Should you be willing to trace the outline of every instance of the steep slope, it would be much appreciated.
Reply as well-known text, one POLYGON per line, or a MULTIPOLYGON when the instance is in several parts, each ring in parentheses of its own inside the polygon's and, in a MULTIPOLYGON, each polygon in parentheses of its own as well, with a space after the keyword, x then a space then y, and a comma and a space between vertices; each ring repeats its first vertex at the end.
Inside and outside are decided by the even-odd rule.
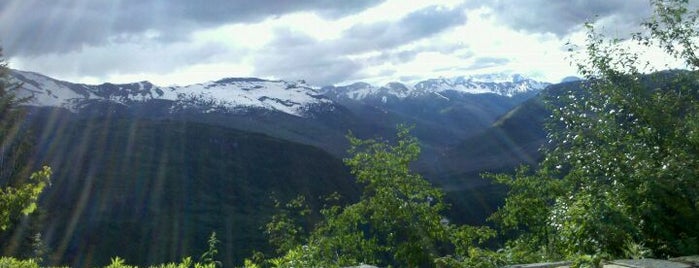
POLYGON ((389 83, 381 87, 376 87, 366 83, 355 83, 347 86, 325 87, 321 89, 328 98, 345 107, 360 118, 369 118, 383 126, 404 123, 415 125, 415 134, 427 149, 422 159, 434 159, 436 151, 457 144, 464 139, 480 132, 489 127, 498 117, 542 90, 548 83, 539 82, 516 74, 494 74, 489 76, 481 76, 429 79, 410 86, 395 82, 389 83))
POLYGON ((544 129, 545 121, 551 116, 551 111, 544 103, 544 99, 549 100, 551 105, 556 105, 556 97, 569 92, 582 92, 582 81, 574 81, 552 85, 543 90, 535 97, 524 102, 502 116, 489 128, 484 131, 465 140, 443 152, 432 162, 424 163, 423 169, 434 182, 442 186, 447 192, 448 200, 455 206, 454 216, 466 222, 477 223, 483 223, 485 218, 491 214, 502 202, 506 193, 505 188, 493 184, 480 176, 486 172, 510 172, 520 165, 534 165, 540 161, 542 156, 540 149, 546 144, 546 133, 544 129), (469 215, 471 218, 463 218, 462 215, 469 215))
MULTIPOLYGON (((508 111, 539 92, 546 84, 515 75, 501 75, 430 79, 409 87, 400 83, 390 83, 380 88, 363 83, 345 86, 316 89, 299 82, 271 81, 254 78, 233 78, 184 87, 160 87, 147 83, 87 85, 59 81, 34 73, 15 71, 15 77, 24 82, 23 95, 36 97, 33 104, 39 110, 63 111, 60 116, 47 112, 40 118, 55 118, 38 125, 50 130, 42 138, 45 150, 41 153, 63 169, 68 165, 59 159, 68 159, 79 164, 81 172, 63 176, 75 177, 76 186, 91 183, 94 176, 129 176, 124 163, 136 164, 153 162, 155 158, 130 162, 120 160, 124 154, 140 155, 150 146, 134 147, 128 153, 113 148, 94 158, 120 168, 105 169, 103 163, 95 166, 91 155, 83 152, 87 148, 98 148, 120 144, 115 135, 126 135, 120 138, 161 146, 152 148, 153 153, 169 162, 132 167, 145 181, 164 176, 152 170, 163 164, 175 173, 181 185, 197 178, 182 175, 210 164, 205 161, 186 160, 186 169, 178 167, 184 160, 170 160, 173 155, 183 155, 181 147, 171 147, 174 142, 165 142, 147 130, 164 121, 226 132, 260 133, 281 143, 302 143, 330 153, 332 159, 343 158, 348 145, 344 136, 349 131, 360 137, 389 137, 394 134, 396 124, 415 125, 413 133, 420 139, 424 151, 415 167, 429 179, 445 187, 455 205, 454 219, 480 222, 491 208, 489 198, 501 196, 489 193, 477 175, 482 171, 508 167, 535 147, 535 141, 527 148, 510 151, 522 137, 516 128, 534 127, 529 119, 513 120, 503 126, 514 129, 488 130, 496 120, 508 111), (77 130, 95 124, 106 124, 87 133, 77 130), (464 197, 479 198, 478 203, 460 202, 464 197), (181 148, 172 153, 171 148, 181 148)), ((192 144, 188 139, 209 140, 209 134, 195 135, 192 129, 183 132, 168 124, 158 127, 173 130, 173 134, 157 133, 183 144, 192 144)), ((247 161, 245 174, 254 174, 250 169, 262 168, 274 174, 285 168, 274 163, 247 161)), ((209 159, 209 154, 190 149, 200 153, 192 159, 209 159)), ((269 152, 272 158, 295 148, 269 152)), ((306 159, 304 148, 296 158, 306 159)), ((287 180, 296 180, 294 176, 285 173, 287 180)), ((97 195, 90 194, 83 200, 89 200, 97 195)), ((200 148, 209 148, 212 144, 205 144, 200 148)), ((80 197, 83 193, 70 192, 80 197)))
POLYGON ((15 71, 13 75, 25 85, 17 94, 34 98, 30 104, 37 107, 60 107, 68 109, 81 117, 108 116, 182 120, 211 124, 269 135, 278 138, 319 147, 338 157, 343 157, 347 143, 344 136, 349 130, 362 137, 391 136, 397 124, 414 125, 416 135, 426 148, 423 159, 435 158, 435 153, 485 129, 502 114, 538 92, 545 84, 516 75, 503 75, 430 79, 409 87, 400 83, 390 83, 382 87, 374 87, 365 83, 336 87, 313 88, 302 82, 273 81, 254 78, 229 78, 195 85, 171 87, 159 87, 147 82, 120 84, 85 85, 56 80, 36 73, 15 71))
POLYGON ((475 172, 503 170, 509 169, 520 164, 535 164, 540 158, 539 148, 544 145, 546 137, 544 129, 544 124, 551 114, 550 110, 544 103, 544 99, 549 100, 549 104, 555 106, 557 97, 568 92, 581 92, 581 82, 566 82, 548 87, 535 97, 524 102, 496 120, 490 128, 461 142, 457 145, 444 152, 444 157, 437 162, 441 163, 437 168, 442 169, 437 173, 450 174, 471 174, 475 172))
MULTIPOLYGON (((80 267, 92 267, 106 264, 112 256, 121 256, 134 263, 147 264, 175 261, 184 256, 198 256, 206 250, 206 238, 214 230, 222 242, 219 249, 221 259, 227 267, 238 263, 254 249, 263 250, 267 248, 261 228, 273 212, 272 194, 283 201, 301 194, 309 197, 312 208, 320 208, 319 197, 336 191, 350 199, 358 197, 358 188, 340 160, 319 149, 262 135, 203 124, 168 120, 128 119, 113 116, 81 118, 61 109, 42 108, 33 111, 30 120, 37 128, 39 163, 49 164, 55 171, 52 182, 40 202, 45 211, 43 225, 40 231, 44 240, 54 253, 51 259, 54 263, 80 267)), ((20 226, 18 232, 29 232, 20 226)))

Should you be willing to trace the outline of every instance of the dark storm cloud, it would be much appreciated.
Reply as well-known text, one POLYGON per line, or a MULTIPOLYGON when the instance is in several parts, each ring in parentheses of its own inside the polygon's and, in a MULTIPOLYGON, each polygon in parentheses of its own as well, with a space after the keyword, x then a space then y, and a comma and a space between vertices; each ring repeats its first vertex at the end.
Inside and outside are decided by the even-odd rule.
POLYGON ((441 51, 450 52, 458 49, 453 45, 444 45, 438 44, 431 47, 424 46, 407 50, 395 50, 400 46, 438 34, 448 29, 465 23, 466 18, 462 7, 450 9, 435 6, 431 6, 411 13, 396 21, 385 21, 369 24, 356 25, 343 32, 340 38, 333 40, 318 41, 304 34, 287 30, 280 30, 275 35, 275 39, 266 47, 264 55, 257 57, 255 64, 255 75, 264 76, 273 76, 285 79, 307 79, 310 83, 318 85, 327 85, 346 80, 357 78, 359 72, 365 67, 385 63, 403 63, 413 60, 417 54, 427 51, 441 51), (373 51, 381 51, 380 55, 366 59, 357 59, 349 56, 373 51))
POLYGON ((327 18, 344 16, 358 12, 382 2, 373 0, 346 1, 324 0, 296 1, 261 0, 217 0, 199 1, 185 0, 153 1, 131 0, 114 1, 62 0, 43 1, 37 0, 0 1, 0 44, 5 47, 7 53, 13 55, 37 55, 66 52, 78 50, 87 45, 97 45, 134 36, 138 37, 149 31, 158 32, 157 36, 149 37, 164 42, 184 39, 194 30, 229 23, 239 22, 243 23, 258 22, 267 18, 300 11, 313 11, 327 18))
POLYGON ((585 22, 603 21, 607 23, 602 26, 612 31, 627 32, 638 25, 642 19, 649 16, 651 9, 648 1, 642 0, 574 0, 562 1, 540 0, 520 0, 516 1, 504 0, 493 1, 489 0, 471 4, 475 6, 486 6, 493 9, 493 15, 500 21, 515 29, 536 33, 552 33, 562 37, 578 29, 585 22))

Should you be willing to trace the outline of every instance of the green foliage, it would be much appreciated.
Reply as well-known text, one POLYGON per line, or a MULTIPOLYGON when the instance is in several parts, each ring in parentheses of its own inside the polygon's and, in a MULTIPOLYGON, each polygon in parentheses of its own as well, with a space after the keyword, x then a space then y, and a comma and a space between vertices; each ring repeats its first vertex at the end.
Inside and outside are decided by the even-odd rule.
POLYGON ((624 250, 623 248, 624 256, 625 258, 634 259, 642 259, 644 258, 652 255, 652 251, 646 247, 643 243, 636 243, 631 241, 627 241, 624 250))
POLYGON ((39 264, 35 261, 31 259, 27 260, 20 260, 10 257, 0 257, 0 268, 39 268, 39 264))
MULTIPOLYGON (((186 257, 179 263, 171 263, 163 264, 155 266, 151 266, 151 268, 190 268, 193 266, 192 262, 191 257, 186 257)), ((195 264, 200 266, 202 265, 200 264, 195 264)))
POLYGON ((19 85, 11 80, 10 74, 10 70, 7 65, 7 63, 2 57, 2 50, 0 47, 0 118, 3 123, 8 120, 12 118, 17 113, 15 109, 18 104, 23 103, 27 99, 18 99, 14 94, 13 90, 17 88, 19 85))
MULTIPOLYGON (((324 219, 311 231, 309 236, 290 248, 285 244, 282 256, 267 261, 273 267, 335 267, 356 265, 362 263, 383 266, 416 267, 444 266, 448 264, 467 265, 473 263, 500 263, 489 256, 489 251, 476 251, 474 245, 482 243, 496 234, 487 227, 453 226, 442 214, 446 208, 441 190, 432 186, 421 176, 410 171, 410 164, 416 160, 420 152, 419 144, 406 127, 399 127, 396 140, 392 145, 389 141, 371 139, 363 140, 349 135, 351 157, 344 160, 363 187, 363 193, 359 201, 346 206, 332 205, 321 210, 324 219), (448 253, 453 255, 441 257, 448 253)), ((267 225, 294 235, 298 229, 293 223, 285 225, 288 221, 275 218, 267 225)), ((304 207, 292 202, 289 207, 304 207)))
MULTIPOLYGON (((77 247, 74 251, 57 251, 51 254, 52 259, 69 264, 79 263, 88 266, 106 265, 114 254, 110 249, 119 248, 119 255, 133 264, 144 264, 159 260, 178 260, 182 256, 192 256, 195 262, 207 248, 207 239, 214 229, 219 240, 217 259, 226 267, 243 264, 242 260, 255 249, 265 252, 271 251, 263 232, 258 231, 275 211, 273 202, 268 199, 269 191, 274 191, 280 199, 286 201, 301 193, 310 197, 324 196, 338 190, 344 196, 358 198, 359 190, 342 161, 312 146, 297 144, 258 134, 202 124, 181 121, 102 119, 87 120, 71 117, 55 129, 37 129, 38 133, 50 133, 51 140, 38 146, 49 149, 41 161, 72 168, 53 171, 52 185, 42 197, 41 209, 47 210, 55 232, 66 236, 48 236, 45 230, 26 232, 27 238, 39 231, 43 232, 46 244, 54 247, 66 238, 77 247), (80 232, 71 231, 69 222, 90 223, 91 228, 82 228, 80 232), (80 203, 81 194, 90 192, 90 202, 80 203), (86 237, 101 237, 89 243, 82 243, 86 237), (65 207, 75 208, 85 213, 78 213, 65 207)), ((316 198, 308 198, 309 207, 322 208, 316 198)), ((21 249, 28 252, 32 249, 27 245, 21 249)), ((0 247, 8 246, 0 242, 0 247)))
POLYGON ((21 113, 17 110, 17 106, 27 100, 16 98, 12 91, 19 85, 11 81, 6 62, 1 58, 2 54, 0 49, 0 231, 6 230, 15 218, 21 215, 26 215, 36 210, 36 199, 48 182, 50 171, 47 166, 42 170, 30 175, 26 174, 26 156, 28 144, 20 132, 21 113))
POLYGON ((580 255, 576 256, 571 264, 571 267, 576 268, 602 268, 603 266, 603 260, 608 258, 609 257, 603 254, 596 254, 592 255, 586 254, 584 255, 580 255))
MULTIPOLYGON (((219 264, 213 263, 194 263, 191 258, 192 257, 186 257, 179 263, 171 263, 163 264, 155 266, 150 266, 150 268, 192 268, 190 267, 197 268, 215 268, 220 266, 219 264)), ((249 266, 244 266, 247 267, 249 266)))
POLYGON ((573 259, 581 265, 597 266, 602 259, 619 257, 684 255, 698 253, 699 223, 699 146, 697 142, 699 107, 698 61, 695 52, 697 12, 687 9, 687 0, 652 1, 656 14, 646 24, 647 32, 635 34, 633 38, 641 45, 658 46, 671 56, 685 61, 690 71, 657 72, 650 75, 643 72, 653 69, 639 60, 640 55, 624 47, 619 40, 608 41, 590 25, 585 53, 588 58, 576 64, 587 80, 585 90, 567 92, 548 100, 553 114, 547 125, 549 143, 545 149, 545 158, 536 170, 521 169, 514 175, 489 175, 497 182, 508 186, 510 190, 504 206, 491 217, 512 240, 508 241, 505 252, 514 252, 515 262, 549 259, 573 259))
POLYGON ((0 47, 0 186, 15 186, 22 183, 30 174, 27 164, 28 156, 31 147, 26 130, 22 128, 23 111, 17 107, 29 100, 27 98, 17 98, 13 91, 21 85, 14 82, 10 75, 10 70, 2 57, 2 51, 0 47))
POLYGON ((36 203, 38 197, 49 182, 51 174, 51 169, 45 165, 43 169, 32 174, 27 182, 17 187, 10 187, 0 188, 0 230, 4 230, 7 229, 14 218, 20 215, 26 215, 32 213, 37 207, 36 203))
POLYGON ((259 268, 262 267, 255 262, 249 259, 246 259, 245 258, 243 267, 248 268, 259 268))
POLYGON ((216 232, 212 232, 210 236, 207 241, 208 245, 208 249, 204 252, 200 258, 201 262, 206 265, 212 265, 213 267, 222 266, 220 261, 218 261, 215 259, 218 252, 217 245, 221 242, 217 239, 216 234, 216 232))
POLYGON ((271 221, 265 225, 264 231, 268 238, 269 242, 275 249, 277 253, 283 253, 291 250, 298 245, 304 242, 303 238, 307 236, 307 231, 303 228, 299 218, 309 215, 311 211, 306 201, 304 196, 300 195, 294 199, 283 205, 278 200, 274 199, 274 205, 277 211, 272 217, 271 221))
POLYGON ((135 268, 137 267, 125 264, 125 260, 119 257, 115 257, 111 259, 111 263, 104 268, 135 268))
POLYGON ((432 186, 420 176, 411 172, 408 165, 418 158, 420 150, 417 140, 409 135, 409 128, 399 128, 396 145, 371 139, 361 140, 349 134, 351 146, 349 152, 352 157, 344 160, 358 180, 364 187, 363 194, 359 202, 339 210, 332 208, 326 210, 327 220, 316 229, 310 240, 310 250, 317 249, 320 258, 342 266, 360 263, 370 263, 378 265, 423 266, 431 264, 433 259, 438 256, 441 244, 448 241, 445 225, 441 223, 442 218, 440 214, 445 208, 442 192, 432 186))
MULTIPOLYGON (((215 268, 218 266, 213 263, 196 263, 192 261, 191 257, 186 257, 179 263, 175 262, 151 266, 147 266, 150 268, 215 268)), ((42 267, 34 259, 22 260, 10 257, 0 257, 0 268, 37 268, 42 267)), ((137 268, 140 266, 128 265, 125 259, 118 257, 113 257, 108 265, 104 266, 104 268, 137 268)), ((255 268, 254 264, 250 264, 246 263, 244 267, 255 268)))
POLYGON ((32 249, 32 254, 31 252, 32 259, 36 260, 38 263, 42 263, 46 260, 46 256, 50 255, 50 250, 43 240, 42 237, 41 233, 37 233, 32 237, 32 241, 31 245, 32 249))
MULTIPOLYGON (((149 266, 149 268, 214 268, 218 267, 216 263, 194 263, 190 257, 185 257, 181 262, 177 263, 176 262, 172 263, 163 264, 154 266, 149 266)), ((103 268, 138 268, 138 266, 127 265, 125 260, 119 257, 113 257, 110 264, 103 268)))
MULTIPOLYGON (((18 106, 26 102, 29 98, 17 98, 13 92, 21 85, 12 80, 7 64, 2 58, 2 52, 0 48, 0 231, 7 231, 21 216, 30 214, 37 209, 37 199, 49 182, 51 174, 50 168, 45 166, 40 170, 30 174, 31 167, 29 162, 32 145, 29 141, 31 136, 28 129, 24 125, 24 114, 18 106)), ((40 263, 43 259, 44 252, 33 252, 36 261, 40 263)), ((26 241, 37 242, 32 238, 25 237, 26 241)), ((20 247, 25 246, 20 243, 20 247)))

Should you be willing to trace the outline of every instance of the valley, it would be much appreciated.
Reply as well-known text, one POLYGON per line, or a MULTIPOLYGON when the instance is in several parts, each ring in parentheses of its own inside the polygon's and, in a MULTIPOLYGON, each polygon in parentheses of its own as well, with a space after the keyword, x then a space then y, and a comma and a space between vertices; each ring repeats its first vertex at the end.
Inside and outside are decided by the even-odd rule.
MULTIPOLYGON (((398 83, 377 87, 368 84, 315 88, 299 82, 271 81, 253 78, 229 78, 199 85, 163 88, 147 83, 87 85, 55 80, 39 74, 14 71, 15 78, 24 83, 17 96, 30 97, 26 121, 37 145, 35 166, 50 165, 55 171, 52 184, 39 202, 46 211, 15 230, 13 235, 24 236, 39 231, 49 247, 54 249, 51 262, 83 266, 107 263, 111 257, 118 255, 142 264, 154 264, 203 252, 207 235, 214 231, 219 234, 224 263, 232 263, 252 254, 252 250, 270 250, 261 228, 274 212, 273 199, 289 200, 300 194, 307 197, 314 211, 322 208, 322 197, 337 191, 348 202, 359 197, 358 186, 342 162, 348 148, 347 133, 366 138, 392 137, 397 124, 410 124, 422 147, 421 158, 412 168, 446 191, 451 208, 447 213, 450 220, 459 223, 482 224, 504 199, 505 190, 480 177, 481 172, 509 171, 518 165, 535 163, 540 156, 537 151, 543 142, 542 119, 547 116, 538 96, 548 84, 521 77, 500 75, 500 80, 485 80, 477 78, 433 79, 409 87, 398 83), (123 240, 124 235, 142 240, 123 240)), ((22 245, 4 248, 4 252, 21 251, 22 245)))

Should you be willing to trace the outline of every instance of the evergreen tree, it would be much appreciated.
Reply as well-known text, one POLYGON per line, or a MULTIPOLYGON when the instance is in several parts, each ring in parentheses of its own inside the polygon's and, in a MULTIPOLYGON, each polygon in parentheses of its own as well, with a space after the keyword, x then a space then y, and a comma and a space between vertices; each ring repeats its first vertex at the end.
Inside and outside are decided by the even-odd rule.
POLYGON ((11 81, 10 71, 2 57, 0 49, 0 231, 7 230, 18 215, 27 215, 35 210, 37 198, 47 184, 51 173, 50 168, 46 167, 39 171, 32 174, 28 172, 29 168, 28 163, 30 144, 22 127, 22 113, 17 106, 27 100, 18 98, 12 93, 19 85, 11 81))
POLYGON ((27 162, 30 144, 23 134, 22 136, 21 121, 24 114, 16 107, 27 99, 18 99, 14 94, 14 90, 20 85, 11 80, 10 74, 10 70, 2 57, 2 51, 0 48, 0 151, 0 185, 8 185, 20 183, 19 179, 23 177, 29 177, 27 162))

